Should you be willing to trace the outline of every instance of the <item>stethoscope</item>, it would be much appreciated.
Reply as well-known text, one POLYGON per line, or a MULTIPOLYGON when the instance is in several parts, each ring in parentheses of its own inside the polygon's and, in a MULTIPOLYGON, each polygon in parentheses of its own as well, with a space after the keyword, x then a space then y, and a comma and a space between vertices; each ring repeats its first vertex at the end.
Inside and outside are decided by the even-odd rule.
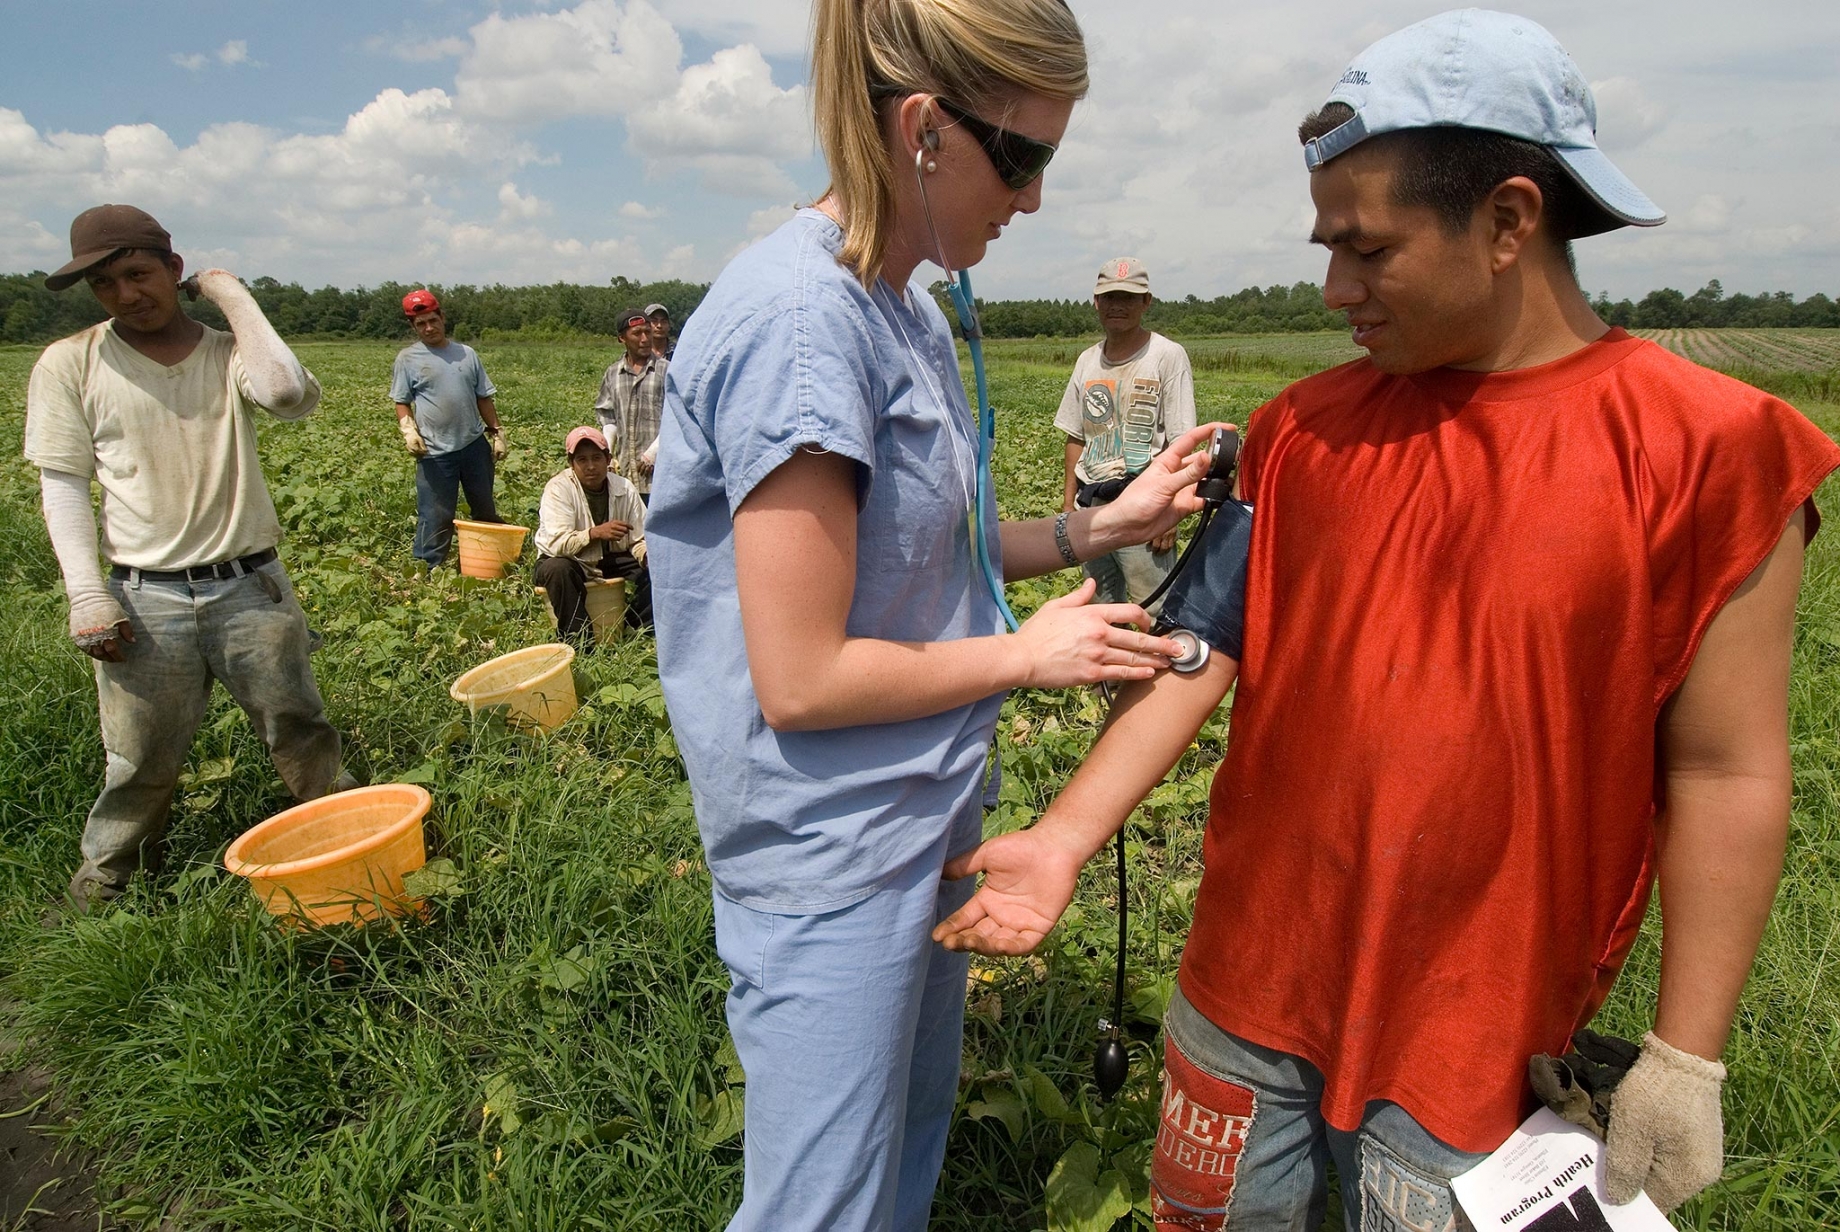
MULTIPOLYGON (((1014 633, 1020 624, 1005 598, 1002 586, 990 558, 982 520, 986 496, 992 485, 991 461, 994 448, 994 411, 989 400, 981 333, 967 271, 955 271, 948 262, 932 216, 924 175, 927 148, 916 150, 914 167, 925 219, 935 250, 935 259, 944 271, 947 291, 971 358, 977 402, 977 439, 972 534, 979 571, 1008 629, 1014 633)), ((1125 827, 1121 827, 1115 840, 1118 910, 1118 936, 1111 1017, 1098 1022, 1103 1036, 1094 1055, 1094 1079, 1102 1098, 1109 1100, 1121 1089, 1128 1075, 1129 1061, 1123 1037, 1128 916, 1125 827)), ((1217 510, 1230 498, 1238 455, 1238 434, 1217 428, 1209 444, 1209 469, 1194 490, 1204 504, 1193 537, 1167 576, 1140 605, 1147 608, 1161 598, 1189 565, 1217 510)), ((1171 661, 1171 669, 1186 674, 1200 670, 1208 660, 1211 647, 1191 630, 1169 626, 1158 619, 1151 632, 1182 644, 1185 653, 1171 661)), ((1100 683, 1109 710, 1115 700, 1108 684, 1100 683)))

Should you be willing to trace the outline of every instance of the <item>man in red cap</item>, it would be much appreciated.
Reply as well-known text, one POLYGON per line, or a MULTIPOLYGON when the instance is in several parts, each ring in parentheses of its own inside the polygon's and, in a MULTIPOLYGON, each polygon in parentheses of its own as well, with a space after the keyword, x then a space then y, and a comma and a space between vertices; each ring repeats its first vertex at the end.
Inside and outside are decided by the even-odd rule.
POLYGON ((645 568, 644 505, 632 483, 610 470, 611 456, 605 436, 593 427, 573 428, 564 442, 569 465, 549 480, 542 496, 536 540, 540 556, 535 572, 536 584, 545 588, 562 637, 585 647, 593 643, 585 606, 585 583, 591 578, 622 578, 627 580, 626 622, 633 627, 651 623, 649 578, 645 568))
POLYGON ((419 288, 403 297, 403 311, 418 339, 396 356, 392 376, 391 396, 406 447, 417 459, 418 520, 413 554, 431 570, 444 561, 452 536, 458 497, 463 489, 471 516, 475 521, 498 522, 493 493, 495 464, 506 456, 506 442, 495 407, 495 390, 473 348, 448 338, 444 313, 434 293, 419 288))
POLYGON ((45 280, 54 292, 84 280, 111 319, 48 346, 33 370, 28 391, 24 454, 40 469, 45 521, 67 587, 72 637, 94 662, 107 767, 104 787, 89 813, 70 894, 80 909, 120 895, 134 871, 159 865, 172 792, 215 680, 222 680, 260 732, 286 785, 302 801, 354 783, 341 772, 341 739, 329 723, 309 665, 310 633, 275 549, 281 529, 260 469, 254 410, 295 421, 315 409, 321 392, 234 274, 213 268, 182 282, 183 266, 161 224, 136 207, 110 204, 84 211, 71 225, 71 260, 45 280), (204 296, 222 311, 231 332, 216 331, 186 316, 178 298, 204 296), (92 480, 101 487, 100 546, 110 565, 106 581, 98 561, 98 527, 89 492, 92 480))

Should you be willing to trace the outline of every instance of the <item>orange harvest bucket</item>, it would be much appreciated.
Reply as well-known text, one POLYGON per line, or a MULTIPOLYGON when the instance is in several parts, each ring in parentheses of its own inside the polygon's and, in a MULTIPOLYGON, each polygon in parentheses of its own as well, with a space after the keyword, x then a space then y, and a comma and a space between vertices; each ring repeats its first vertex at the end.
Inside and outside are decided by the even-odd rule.
MULTIPOLYGON (((587 615, 591 623, 596 646, 616 644, 622 636, 626 605, 625 578, 590 578, 585 581, 585 603, 587 615)), ((545 587, 538 586, 533 589, 543 598, 553 626, 559 628, 559 622, 545 587)))
POLYGON ((488 523, 456 519, 454 523, 459 556, 459 571, 466 576, 485 579, 503 578, 507 566, 518 559, 529 528, 510 524, 488 523))
POLYGON ((494 707, 504 707, 507 725, 529 729, 548 730, 560 725, 575 713, 578 706, 571 667, 576 651, 563 643, 552 643, 513 651, 467 671, 449 687, 452 698, 468 706, 471 713, 494 707))
POLYGON ((224 865, 232 873, 247 878, 254 894, 273 915, 300 917, 315 925, 373 920, 386 913, 402 916, 420 906, 406 891, 403 877, 426 863, 423 822, 432 802, 427 790, 412 784, 380 784, 333 794, 295 806, 256 825, 234 841, 225 852, 224 865))

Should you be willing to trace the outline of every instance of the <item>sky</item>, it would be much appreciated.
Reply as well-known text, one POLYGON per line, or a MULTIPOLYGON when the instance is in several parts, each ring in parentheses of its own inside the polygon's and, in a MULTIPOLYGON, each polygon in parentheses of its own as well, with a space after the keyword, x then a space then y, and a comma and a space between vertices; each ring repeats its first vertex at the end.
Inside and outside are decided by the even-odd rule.
MULTIPOLYGON (((67 258, 69 218, 102 200, 139 204, 162 220, 188 264, 319 285, 712 279, 735 253, 820 193, 827 179, 813 141, 807 80, 808 0, 420 0, 413 3, 276 0, 0 0, 12 53, 0 89, 0 272, 55 268, 67 258)), ((1346 64, 1373 39, 1438 11, 1438 5, 1384 0, 1334 5, 1286 0, 1070 0, 1086 32, 1093 82, 1046 177, 1042 210, 1010 226, 974 274, 983 298, 1085 298, 1102 261, 1127 253, 1145 260, 1160 298, 1321 279, 1324 256, 1306 242, 1312 216, 1295 123, 1324 100, 1346 64)), ((1518 10, 1555 32, 1595 89, 1601 147, 1671 216, 1663 227, 1582 240, 1576 250, 1585 289, 1635 297, 1663 285, 1690 292, 1716 277, 1727 291, 1840 294, 1840 9, 1835 0, 1523 0, 1518 10)))

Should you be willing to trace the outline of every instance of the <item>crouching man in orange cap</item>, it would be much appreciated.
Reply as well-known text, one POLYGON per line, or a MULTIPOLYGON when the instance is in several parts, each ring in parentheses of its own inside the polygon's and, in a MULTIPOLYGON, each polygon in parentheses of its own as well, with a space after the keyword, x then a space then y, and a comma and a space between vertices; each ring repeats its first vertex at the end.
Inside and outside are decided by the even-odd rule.
POLYGON ((586 609, 586 584, 590 579, 621 578, 627 582, 626 624, 635 628, 651 623, 650 583, 645 564, 644 503, 632 482, 611 470, 611 454, 604 434, 586 425, 569 431, 565 444, 569 465, 548 480, 541 501, 536 541, 540 555, 534 581, 546 591, 563 638, 585 647, 593 642, 586 609))
POLYGON ((105 783, 88 816, 70 896, 81 910, 121 894, 134 871, 159 867, 173 789, 216 680, 223 681, 261 735, 285 784, 302 801, 354 784, 341 770, 341 738, 328 721, 309 663, 310 632, 276 551, 281 529, 260 468, 254 411, 296 421, 314 410, 321 392, 234 274, 213 268, 186 280, 168 233, 146 212, 128 205, 101 205, 79 215, 71 226, 72 259, 45 280, 54 292, 84 280, 111 319, 48 346, 32 372, 27 398, 24 456, 40 468, 44 515, 70 600, 70 634, 95 663, 106 767, 105 783), (221 333, 188 317, 179 302, 181 292, 214 302, 231 328, 221 333), (101 488, 100 546, 109 563, 106 580, 98 560, 98 524, 89 493, 92 480, 101 488))

